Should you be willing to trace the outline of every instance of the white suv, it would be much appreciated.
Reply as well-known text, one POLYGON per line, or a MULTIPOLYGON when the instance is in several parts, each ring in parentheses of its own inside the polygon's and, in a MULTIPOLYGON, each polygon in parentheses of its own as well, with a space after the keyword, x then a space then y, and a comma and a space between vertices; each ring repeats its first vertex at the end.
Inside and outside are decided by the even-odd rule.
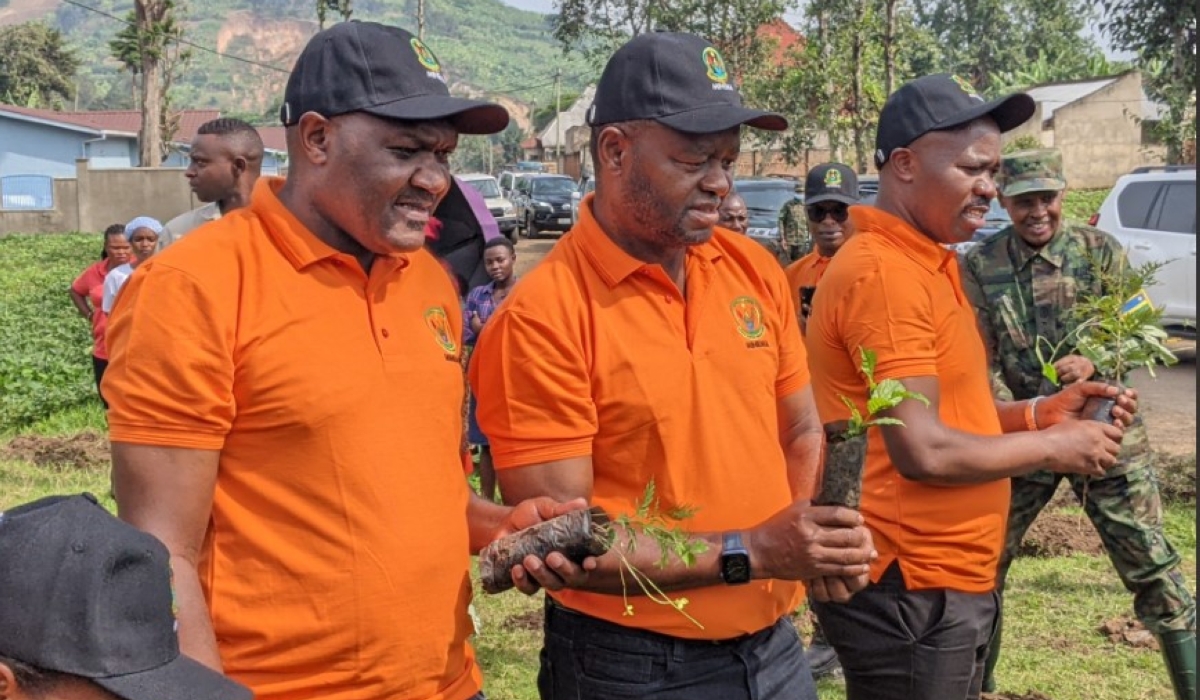
POLYGON ((1194 337, 1196 316, 1196 171, 1194 166, 1152 166, 1137 168, 1130 174, 1121 176, 1090 223, 1116 237, 1125 249, 1132 265, 1141 265, 1150 260, 1165 263, 1157 275, 1157 284, 1148 291, 1156 306, 1163 309, 1163 324, 1171 332, 1194 337))
POLYGON ((487 174, 475 173, 455 175, 455 178, 471 186, 483 196, 491 213, 496 220, 499 230, 509 238, 515 240, 518 221, 516 210, 510 200, 503 195, 495 178, 487 174))

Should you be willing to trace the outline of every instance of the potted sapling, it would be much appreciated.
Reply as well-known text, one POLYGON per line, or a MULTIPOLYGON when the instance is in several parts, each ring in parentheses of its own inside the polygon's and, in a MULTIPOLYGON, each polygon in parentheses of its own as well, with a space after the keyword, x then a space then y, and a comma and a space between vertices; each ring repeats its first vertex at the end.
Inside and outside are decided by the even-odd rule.
MULTIPOLYGON (((1073 335, 1077 351, 1095 365, 1095 380, 1121 387, 1129 370, 1144 366, 1153 378, 1155 364, 1172 365, 1178 360, 1165 344, 1168 337, 1160 323, 1162 310, 1155 308, 1144 289, 1153 285, 1160 263, 1151 262, 1132 268, 1123 266, 1114 273, 1099 272, 1103 288, 1109 290, 1106 294, 1083 297, 1073 308, 1072 312, 1079 321, 1073 335)), ((1112 398, 1091 397, 1084 406, 1083 417, 1109 423, 1114 422, 1111 413, 1116 401, 1112 398)))
POLYGON ((866 432, 871 426, 892 425, 904 426, 903 422, 896 418, 879 416, 880 412, 894 408, 907 399, 917 400, 928 406, 929 402, 925 395, 907 390, 899 381, 892 379, 875 382, 876 353, 860 347, 861 369, 867 381, 868 393, 867 408, 865 416, 852 400, 842 395, 838 396, 851 412, 849 420, 824 424, 825 440, 821 482, 814 505, 839 505, 857 510, 861 502, 862 481, 867 448, 866 432))
POLYGON ((704 626, 686 611, 688 598, 669 596, 650 577, 628 559, 636 550, 639 534, 647 536, 659 549, 658 567, 663 568, 676 558, 687 566, 694 566, 697 556, 707 551, 707 543, 693 538, 677 524, 695 515, 696 508, 684 504, 662 512, 654 481, 650 480, 633 512, 612 517, 598 507, 573 511, 492 542, 480 552, 479 563, 482 586, 486 593, 498 593, 514 587, 510 571, 530 554, 542 559, 556 550, 578 565, 588 556, 599 557, 611 551, 620 562, 624 616, 632 616, 635 612, 628 593, 628 581, 632 581, 651 602, 672 607, 702 630, 704 626))

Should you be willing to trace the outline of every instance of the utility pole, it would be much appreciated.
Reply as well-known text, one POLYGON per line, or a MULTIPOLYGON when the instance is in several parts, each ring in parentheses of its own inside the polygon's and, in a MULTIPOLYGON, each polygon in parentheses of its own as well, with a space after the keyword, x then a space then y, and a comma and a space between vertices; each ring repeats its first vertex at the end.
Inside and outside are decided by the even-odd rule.
POLYGON ((561 156, 561 142, 562 138, 561 129, 561 66, 556 68, 555 79, 555 101, 556 105, 555 126, 556 142, 555 149, 556 171, 559 175, 563 173, 563 166, 561 156))

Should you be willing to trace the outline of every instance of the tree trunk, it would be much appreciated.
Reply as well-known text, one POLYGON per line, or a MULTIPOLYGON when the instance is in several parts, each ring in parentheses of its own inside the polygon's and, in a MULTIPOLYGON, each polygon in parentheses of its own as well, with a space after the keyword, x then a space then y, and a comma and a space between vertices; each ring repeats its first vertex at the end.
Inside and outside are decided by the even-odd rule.
POLYGON ((423 41, 425 36, 425 0, 417 0, 417 12, 418 34, 418 38, 423 41))
POLYGON ((885 22, 883 42, 884 66, 884 97, 890 96, 894 88, 895 70, 895 46, 895 10, 897 0, 884 0, 885 22))
POLYGON ((861 174, 866 173, 866 127, 864 115, 865 109, 865 99, 863 83, 863 50, 864 38, 862 29, 866 11, 866 0, 857 0, 855 7, 854 36, 852 42, 852 62, 854 67, 852 82, 854 109, 852 117, 856 172, 861 174))
POLYGON ((137 0, 135 6, 142 74, 141 89, 141 127, 139 135, 139 167, 159 167, 162 162, 161 102, 160 98, 161 62, 157 47, 151 37, 164 16, 166 3, 162 0, 137 0))

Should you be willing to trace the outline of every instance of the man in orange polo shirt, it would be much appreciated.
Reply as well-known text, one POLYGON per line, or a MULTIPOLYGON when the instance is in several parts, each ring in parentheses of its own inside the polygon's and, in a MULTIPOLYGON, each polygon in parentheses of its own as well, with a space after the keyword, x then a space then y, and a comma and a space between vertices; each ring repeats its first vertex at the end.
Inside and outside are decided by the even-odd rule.
POLYGON ((624 534, 614 547, 672 597, 686 600, 691 621, 670 605, 656 605, 625 575, 615 551, 600 558, 596 570, 566 577, 571 589, 548 598, 539 685, 542 699, 609 698, 716 700, 813 700, 817 694, 789 615, 800 602, 801 581, 811 581, 815 598, 845 600, 862 585, 874 549, 856 511, 809 505, 821 438, 811 397, 806 359, 785 277, 768 252, 747 238, 715 226, 739 151, 741 124, 777 131, 787 127, 783 117, 743 107, 718 51, 699 36, 653 32, 633 39, 613 55, 604 71, 588 114, 597 188, 580 206, 578 223, 520 284, 484 329, 469 369, 481 426, 490 439, 504 497, 585 497, 611 514, 631 513, 652 481, 662 513, 687 504, 697 509, 681 526, 708 546, 691 567, 674 557, 660 568, 658 546, 642 534, 632 547, 624 534))
POLYGON ((793 297, 798 306, 801 332, 805 332, 812 299, 818 284, 833 256, 850 235, 852 227, 849 221, 849 207, 859 201, 857 175, 850 167, 839 163, 826 163, 813 168, 806 176, 805 195, 805 211, 810 234, 815 244, 815 250, 788 266, 785 271, 793 297))
MULTIPOLYGON (((871 585, 845 604, 817 602, 814 607, 844 669, 848 700, 960 700, 979 697, 987 646, 997 614, 996 575, 1009 502, 1008 477, 1041 469, 1100 476, 1115 463, 1123 428, 1077 418, 1090 395, 1118 395, 1115 388, 1087 381, 1039 402, 993 401, 986 356, 969 299, 962 293, 955 254, 944 245, 967 240, 984 222, 1000 160, 1000 134, 1032 116, 1034 102, 1024 93, 985 103, 963 79, 940 74, 916 79, 890 96, 880 116, 876 156, 881 185, 875 207, 854 207, 855 233, 832 261, 815 298, 807 338, 820 417, 825 423, 848 419, 845 397, 866 413, 867 383, 860 369, 862 348, 877 353, 875 380, 894 379, 928 398, 931 406, 911 400, 884 414, 904 422, 870 430, 861 506, 881 556, 872 564, 871 585)), ((1133 418, 1134 395, 1122 394, 1113 414, 1123 426, 1133 418)))
MULTIPOLYGON (((137 270, 116 305, 108 331, 112 362, 105 379, 113 452, 113 479, 120 517, 162 539, 171 555, 182 652, 250 686, 259 700, 462 700, 481 697, 481 678, 471 647, 469 554, 500 535, 565 510, 546 500, 508 508, 473 497, 462 478, 460 444, 462 432, 461 315, 453 284, 437 260, 422 248, 432 211, 451 186, 448 161, 461 133, 495 134, 509 119, 500 106, 450 97, 440 65, 429 48, 406 31, 373 23, 346 22, 316 34, 301 54, 287 84, 281 118, 288 131, 289 176, 259 180, 248 205, 187 236, 137 270)), ((547 567, 540 564, 520 581, 528 593, 547 567)))

